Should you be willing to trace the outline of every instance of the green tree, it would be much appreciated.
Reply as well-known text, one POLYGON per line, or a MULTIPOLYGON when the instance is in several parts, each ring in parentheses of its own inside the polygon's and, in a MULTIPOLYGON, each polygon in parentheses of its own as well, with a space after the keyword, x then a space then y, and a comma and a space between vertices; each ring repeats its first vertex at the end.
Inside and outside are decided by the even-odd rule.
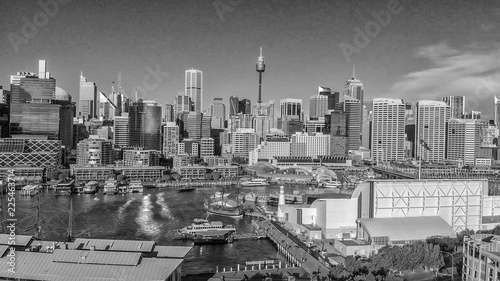
POLYGON ((220 176, 220 172, 213 172, 212 175, 213 175, 213 179, 216 180, 220 179, 221 175, 220 176))

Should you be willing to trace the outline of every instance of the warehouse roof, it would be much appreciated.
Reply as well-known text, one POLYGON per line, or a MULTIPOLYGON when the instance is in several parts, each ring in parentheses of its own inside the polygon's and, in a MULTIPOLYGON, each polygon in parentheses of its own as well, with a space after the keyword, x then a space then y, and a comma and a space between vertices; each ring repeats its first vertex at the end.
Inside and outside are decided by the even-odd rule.
POLYGON ((454 236, 455 233, 450 225, 442 218, 437 216, 431 217, 413 217, 391 218, 360 218, 358 221, 371 237, 389 237, 391 241, 400 241, 423 240, 429 237, 438 235, 443 236, 454 236))

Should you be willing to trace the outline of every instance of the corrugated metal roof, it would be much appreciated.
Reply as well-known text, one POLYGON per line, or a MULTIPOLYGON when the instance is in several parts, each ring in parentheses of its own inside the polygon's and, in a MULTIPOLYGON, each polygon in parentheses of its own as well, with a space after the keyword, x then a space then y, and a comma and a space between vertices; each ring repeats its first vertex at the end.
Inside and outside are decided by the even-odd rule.
POLYGON ((157 251, 157 257, 160 258, 184 258, 186 255, 192 248, 191 246, 156 246, 153 251, 157 251))
MULTIPOLYGON (((29 244, 33 238, 32 236, 22 235, 15 234, 15 246, 25 247, 29 245, 29 244)), ((12 237, 8 234, 0 234, 0 245, 10 245, 9 242, 10 241, 9 238, 12 237)))
POLYGON ((109 252, 103 251, 71 250, 66 250, 56 249, 53 254, 52 259, 53 262, 69 263, 90 264, 117 265, 129 265, 134 266, 138 265, 142 255, 139 253, 109 252))
POLYGON ((9 246, 7 245, 0 245, 0 257, 3 257, 5 253, 9 248, 9 246))
MULTIPOLYGON (((141 263, 135 266, 89 264, 66 263, 54 262, 51 261, 54 254, 16 251, 16 273, 12 273, 7 270, 10 268, 5 258, 0 258, 0 278, 6 277, 23 279, 44 280, 75 280, 79 281, 98 280, 139 280, 152 281, 165 280, 181 265, 182 259, 168 259, 142 258, 141 263)), ((61 251, 67 252, 70 250, 62 250, 61 251)), ((133 255, 138 253, 129 253, 133 255)))
POLYGON ((155 245, 155 241, 149 241, 127 240, 116 240, 94 239, 90 239, 79 238, 75 239, 73 249, 75 249, 81 245, 83 249, 89 250, 93 245, 96 250, 122 251, 131 252, 151 252, 155 245))
POLYGON ((371 237, 382 237, 387 236, 392 241, 423 240, 431 236, 439 235, 448 236, 453 236, 455 233, 450 225, 442 218, 437 216, 431 217, 413 217, 391 218, 360 218, 358 220, 368 232, 371 237))

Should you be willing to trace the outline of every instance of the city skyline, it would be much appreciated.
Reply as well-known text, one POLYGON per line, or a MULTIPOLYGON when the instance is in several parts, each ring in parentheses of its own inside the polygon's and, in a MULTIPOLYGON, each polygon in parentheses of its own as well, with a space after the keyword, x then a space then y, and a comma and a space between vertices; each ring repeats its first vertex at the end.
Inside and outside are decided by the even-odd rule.
POLYGON ((353 4, 312 1, 290 4, 284 1, 269 1, 213 2, 187 1, 179 3, 152 1, 147 5, 121 1, 98 2, 94 1, 67 1, 47 16, 47 22, 40 23, 29 39, 22 37, 23 26, 45 11, 39 4, 26 1, 5 1, 5 8, 0 13, 5 30, 0 46, 2 50, 0 76, 0 85, 8 89, 9 77, 19 71, 36 71, 38 59, 46 59, 59 86, 70 93, 78 101, 78 81, 81 71, 105 93, 109 92, 113 81, 117 82, 119 74, 128 96, 135 98, 134 88, 139 88, 138 98, 172 104, 175 95, 183 90, 183 71, 194 68, 205 72, 203 109, 207 109, 213 97, 223 97, 226 104, 232 94, 256 102, 258 90, 258 78, 255 74, 255 60, 260 46, 265 52, 267 69, 263 76, 262 101, 276 100, 314 95, 318 86, 324 86, 340 92, 345 82, 351 77, 352 66, 356 64, 356 76, 365 86, 365 100, 372 100, 377 97, 400 98, 407 102, 412 98, 435 99, 451 95, 465 95, 467 110, 480 110, 487 119, 492 119, 494 109, 488 106, 500 87, 498 39, 495 35, 495 22, 500 13, 500 4, 496 1, 489 1, 479 4, 451 1, 436 3, 424 3, 420 1, 387 1, 374 3, 363 1, 353 4), (374 30, 366 34, 357 36, 367 26, 375 26, 374 30), (377 15, 387 15, 387 11, 392 13, 377 24, 377 15), (183 18, 174 17, 182 11, 183 18))

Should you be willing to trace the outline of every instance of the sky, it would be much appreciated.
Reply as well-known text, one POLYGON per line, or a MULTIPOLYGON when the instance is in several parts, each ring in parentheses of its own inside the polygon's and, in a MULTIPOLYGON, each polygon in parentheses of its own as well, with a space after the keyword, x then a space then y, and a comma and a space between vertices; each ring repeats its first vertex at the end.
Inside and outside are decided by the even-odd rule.
POLYGON ((38 59, 44 59, 58 86, 69 92, 77 102, 78 98, 80 73, 97 84, 99 90, 108 93, 121 76, 122 86, 133 99, 138 88, 138 98, 157 101, 162 104, 173 103, 175 95, 183 91, 185 70, 193 68, 203 70, 203 108, 207 110, 214 97, 222 97, 227 105, 229 96, 234 95, 256 102, 258 94, 258 76, 255 65, 262 46, 267 70, 263 74, 263 102, 291 98, 301 98, 307 113, 309 97, 316 94, 318 86, 330 87, 334 91, 342 91, 345 81, 352 77, 352 69, 355 64, 355 76, 364 83, 366 101, 381 97, 402 99, 406 102, 428 99, 439 99, 447 95, 466 95, 466 110, 480 110, 486 118, 492 118, 494 95, 500 93, 500 0, 471 1, 457 0, 364 0, 360 1, 302 0, 146 0, 142 1, 122 0, 0 0, 0 85, 9 90, 10 76, 20 71, 38 72, 38 59))

